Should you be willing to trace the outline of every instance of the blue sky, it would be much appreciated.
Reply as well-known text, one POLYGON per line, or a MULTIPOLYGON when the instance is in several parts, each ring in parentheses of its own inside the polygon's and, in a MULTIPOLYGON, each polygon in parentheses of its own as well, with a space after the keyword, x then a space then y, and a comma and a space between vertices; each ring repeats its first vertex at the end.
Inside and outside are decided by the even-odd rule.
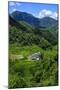
POLYGON ((10 0, 9 5, 9 13, 11 13, 15 11, 20 11, 29 13, 35 16, 35 17, 42 18, 46 16, 53 17, 51 18, 57 19, 58 15, 58 5, 56 4, 45 4, 37 3, 33 3, 19 2, 11 2, 10 0))

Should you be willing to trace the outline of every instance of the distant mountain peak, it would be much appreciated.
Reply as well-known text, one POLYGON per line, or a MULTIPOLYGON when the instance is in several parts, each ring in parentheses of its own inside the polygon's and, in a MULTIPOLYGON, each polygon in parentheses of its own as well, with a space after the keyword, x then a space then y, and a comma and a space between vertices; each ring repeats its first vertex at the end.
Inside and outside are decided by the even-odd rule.
POLYGON ((39 19, 41 18, 37 18, 33 16, 33 15, 26 12, 19 11, 15 11, 10 15, 17 21, 24 21, 31 25, 35 27, 42 27, 40 26, 45 27, 51 27, 51 26, 56 24, 57 22, 58 21, 50 17, 46 17, 39 19))
POLYGON ((57 20, 51 17, 47 16, 40 19, 48 19, 46 20, 51 19, 57 21, 57 20))

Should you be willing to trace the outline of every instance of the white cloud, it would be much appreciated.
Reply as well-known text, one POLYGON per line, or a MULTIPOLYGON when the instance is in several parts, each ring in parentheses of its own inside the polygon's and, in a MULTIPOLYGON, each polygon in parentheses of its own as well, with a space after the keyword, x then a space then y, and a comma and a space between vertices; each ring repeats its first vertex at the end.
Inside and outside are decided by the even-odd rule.
POLYGON ((57 19, 58 15, 56 12, 53 12, 49 10, 44 9, 40 11, 38 17, 40 18, 47 17, 47 16, 52 18, 57 19))
POLYGON ((13 11, 13 12, 18 10, 14 8, 13 11))
POLYGON ((15 2, 14 2, 9 2, 9 6, 16 6, 14 5, 19 6, 21 5, 21 3, 15 2))
POLYGON ((9 2, 10 7, 11 6, 14 6, 16 4, 13 2, 9 2))
POLYGON ((22 4, 17 2, 16 5, 19 6, 22 4))
POLYGON ((55 11, 52 16, 51 14, 51 16, 52 18, 57 19, 58 17, 58 15, 55 11))

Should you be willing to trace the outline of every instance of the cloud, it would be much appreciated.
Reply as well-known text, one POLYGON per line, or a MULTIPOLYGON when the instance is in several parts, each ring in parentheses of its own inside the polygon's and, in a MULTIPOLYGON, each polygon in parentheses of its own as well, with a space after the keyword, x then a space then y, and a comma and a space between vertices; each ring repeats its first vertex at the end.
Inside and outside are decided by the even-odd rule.
POLYGON ((13 11, 17 11, 17 9, 15 7, 12 11, 15 12, 13 11))
POLYGON ((22 4, 18 2, 9 2, 9 6, 16 6, 14 5, 19 6, 22 4))
POLYGON ((16 5, 19 6, 22 4, 17 2, 16 5))
POLYGON ((16 4, 13 2, 9 2, 9 6, 14 6, 16 4))
POLYGON ((50 17, 54 19, 57 19, 58 15, 57 12, 53 12, 49 10, 44 9, 40 11, 38 17, 41 18, 46 17, 50 17))

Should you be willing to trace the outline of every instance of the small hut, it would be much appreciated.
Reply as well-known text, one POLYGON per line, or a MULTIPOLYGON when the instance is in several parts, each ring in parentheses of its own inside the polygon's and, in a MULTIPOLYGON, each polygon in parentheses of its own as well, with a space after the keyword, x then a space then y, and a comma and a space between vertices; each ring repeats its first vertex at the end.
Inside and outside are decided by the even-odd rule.
POLYGON ((42 58, 42 56, 40 52, 36 53, 35 53, 29 56, 28 59, 29 60, 41 60, 42 58))

